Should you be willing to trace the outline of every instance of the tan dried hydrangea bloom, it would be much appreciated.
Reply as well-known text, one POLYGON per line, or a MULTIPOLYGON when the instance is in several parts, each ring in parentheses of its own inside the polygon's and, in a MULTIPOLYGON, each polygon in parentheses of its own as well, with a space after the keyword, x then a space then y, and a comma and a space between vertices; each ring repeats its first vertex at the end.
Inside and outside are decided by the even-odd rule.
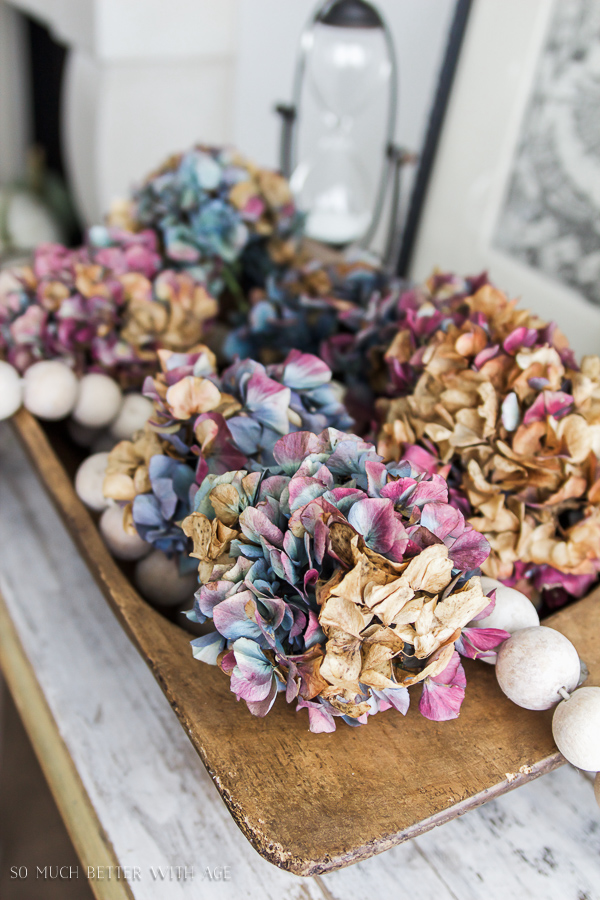
POLYGON ((334 706, 354 718, 366 712, 369 704, 355 705, 354 698, 361 693, 359 683, 381 690, 410 686, 444 671, 454 652, 454 644, 467 624, 490 603, 489 598, 484 596, 479 578, 473 577, 459 590, 453 592, 452 563, 444 544, 433 544, 408 562, 396 563, 369 549, 362 538, 348 525, 337 523, 330 527, 331 544, 336 554, 350 570, 338 570, 328 583, 317 585, 317 599, 321 607, 319 622, 327 638, 320 674, 328 684, 321 694, 334 706), (414 646, 414 655, 409 669, 405 653, 405 643, 414 646))
MULTIPOLYGON (((471 315, 464 324, 437 331, 422 355, 422 373, 410 396, 379 402, 382 426, 378 449, 387 459, 400 458, 405 447, 417 443, 436 451, 447 474, 452 466, 475 513, 470 521, 489 541, 493 551, 482 569, 493 578, 510 578, 516 561, 551 567, 569 575, 595 575, 600 562, 600 481, 596 458, 600 452, 600 358, 586 356, 579 372, 569 364, 565 337, 555 330, 549 340, 543 323, 488 284, 467 300, 471 315)), ((405 352, 405 335, 401 331, 387 352, 392 355, 405 352)))
POLYGON ((119 277, 125 291, 126 308, 125 323, 122 333, 123 339, 138 349, 158 342, 164 348, 175 351, 186 351, 202 339, 207 321, 212 319, 218 314, 218 302, 186 272, 164 271, 156 278, 153 284, 141 273, 128 273, 119 277))
POLYGON ((216 566, 225 569, 233 568, 233 563, 229 556, 231 541, 240 536, 240 530, 230 527, 218 517, 210 521, 205 515, 193 511, 182 523, 182 528, 187 537, 191 538, 194 546, 189 555, 199 560, 198 570, 200 583, 207 583, 210 579, 216 566))
POLYGON ((118 501, 132 501, 138 494, 145 493, 151 490, 148 468, 150 460, 154 455, 168 454, 169 445, 158 436, 153 430, 147 427, 135 433, 131 440, 120 441, 110 452, 103 487, 104 497, 118 501))

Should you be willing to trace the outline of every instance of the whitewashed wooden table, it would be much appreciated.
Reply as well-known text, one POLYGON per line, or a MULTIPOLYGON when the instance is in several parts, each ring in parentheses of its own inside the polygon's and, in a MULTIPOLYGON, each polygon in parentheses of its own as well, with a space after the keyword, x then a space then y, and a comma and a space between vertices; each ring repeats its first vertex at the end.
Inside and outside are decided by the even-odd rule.
MULTIPOLYGON (((121 880, 104 868, 104 879, 90 882, 98 897, 173 900, 182 897, 222 900, 361 900, 414 897, 424 900, 600 900, 600 816, 589 779, 567 766, 427 834, 368 861, 331 874, 304 879, 274 868, 257 854, 236 827, 163 694, 112 613, 18 445, 8 425, 0 428, 0 662, 81 861, 80 878, 91 866, 97 876, 99 866, 122 866, 121 880)), ((297 827, 309 827, 300 809, 297 827)))

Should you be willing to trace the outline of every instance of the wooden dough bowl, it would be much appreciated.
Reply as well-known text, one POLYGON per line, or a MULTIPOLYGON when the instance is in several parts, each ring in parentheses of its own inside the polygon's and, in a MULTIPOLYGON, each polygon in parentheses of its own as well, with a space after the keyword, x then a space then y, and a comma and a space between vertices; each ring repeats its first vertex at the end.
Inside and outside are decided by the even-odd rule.
MULTIPOLYGON (((240 829, 260 854, 281 868, 306 876, 334 870, 374 855, 460 815, 566 762, 552 743, 551 711, 533 712, 516 707, 498 690, 493 667, 466 659, 467 693, 458 720, 434 723, 418 714, 418 689, 413 692, 411 707, 406 717, 392 710, 379 714, 361 728, 339 726, 334 734, 310 734, 306 710, 296 713, 280 696, 267 718, 254 718, 230 691, 228 678, 218 669, 193 660, 189 634, 145 603, 109 554, 92 519, 76 495, 71 481, 40 424, 23 409, 13 418, 14 429, 106 597, 161 686, 240 829)), ((600 595, 600 590, 549 618, 545 623, 567 635, 590 670, 588 684, 600 685, 600 595)))

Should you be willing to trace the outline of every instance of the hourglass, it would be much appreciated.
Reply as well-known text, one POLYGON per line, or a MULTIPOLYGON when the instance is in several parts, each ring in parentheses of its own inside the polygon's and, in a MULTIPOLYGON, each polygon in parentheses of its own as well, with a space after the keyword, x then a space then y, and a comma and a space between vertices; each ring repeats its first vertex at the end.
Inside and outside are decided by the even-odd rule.
POLYGON ((367 246, 377 229, 392 157, 396 112, 397 75, 393 45, 389 31, 378 11, 364 0, 330 0, 318 9, 302 35, 299 60, 295 77, 293 105, 277 107, 284 120, 282 147, 282 170, 288 175, 298 206, 307 213, 306 232, 310 238, 341 247, 357 241, 367 246))

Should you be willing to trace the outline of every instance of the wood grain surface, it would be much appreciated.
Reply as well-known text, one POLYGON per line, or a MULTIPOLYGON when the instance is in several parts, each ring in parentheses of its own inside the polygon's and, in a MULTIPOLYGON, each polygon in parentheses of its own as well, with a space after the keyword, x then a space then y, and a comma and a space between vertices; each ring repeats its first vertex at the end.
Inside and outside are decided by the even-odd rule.
MULTIPOLYGON (((154 611, 142 600, 112 560, 100 538, 93 521, 76 496, 69 479, 36 421, 22 410, 14 420, 14 428, 100 586, 163 689, 239 827, 259 852, 279 867, 304 875, 326 872, 371 856, 463 813, 564 763, 551 738, 551 713, 528 712, 513 705, 499 692, 492 667, 466 661, 467 695, 458 720, 436 724, 419 716, 414 699, 406 719, 392 711, 377 716, 361 729, 339 728, 334 735, 312 735, 306 718, 280 702, 265 720, 253 718, 229 691, 228 679, 217 669, 196 662, 191 655, 188 635, 154 611)), ((600 605, 593 595, 554 616, 547 622, 571 638, 590 670, 589 684, 600 684, 600 605)))

